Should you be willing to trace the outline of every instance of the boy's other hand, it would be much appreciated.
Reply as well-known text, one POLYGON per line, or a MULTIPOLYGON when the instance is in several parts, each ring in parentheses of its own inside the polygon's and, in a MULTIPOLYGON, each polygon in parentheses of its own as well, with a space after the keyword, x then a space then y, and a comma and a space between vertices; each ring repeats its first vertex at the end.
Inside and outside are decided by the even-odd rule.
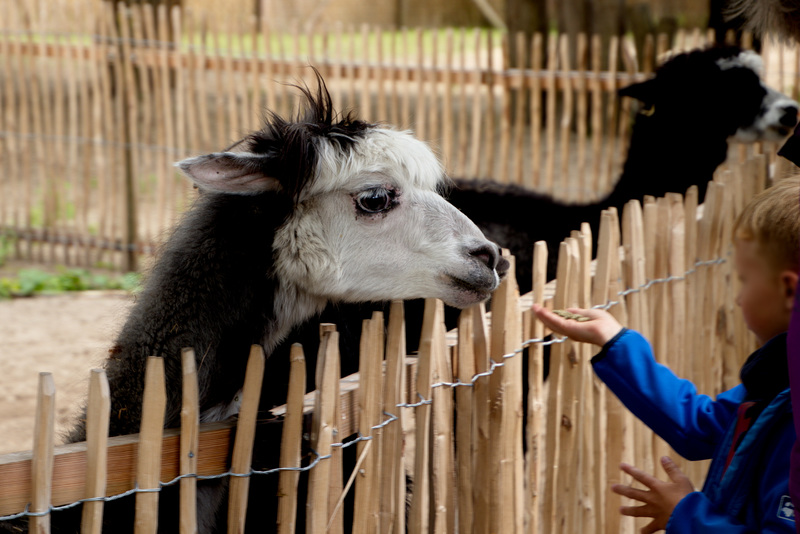
POLYGON ((648 534, 665 529, 668 521, 675 507, 685 496, 694 491, 693 485, 688 478, 670 458, 665 456, 661 460, 662 465, 670 480, 666 483, 632 466, 625 464, 620 465, 622 470, 647 487, 649 491, 636 489, 626 485, 614 484, 611 488, 614 493, 645 503, 641 506, 624 506, 620 508, 621 514, 636 517, 650 517, 654 520, 640 530, 642 534, 648 534))
POLYGON ((566 311, 587 317, 590 320, 580 321, 564 318, 534 303, 533 311, 546 326, 558 334, 564 335, 576 341, 591 343, 601 347, 618 334, 622 327, 612 315, 605 310, 591 309, 570 308, 566 311))

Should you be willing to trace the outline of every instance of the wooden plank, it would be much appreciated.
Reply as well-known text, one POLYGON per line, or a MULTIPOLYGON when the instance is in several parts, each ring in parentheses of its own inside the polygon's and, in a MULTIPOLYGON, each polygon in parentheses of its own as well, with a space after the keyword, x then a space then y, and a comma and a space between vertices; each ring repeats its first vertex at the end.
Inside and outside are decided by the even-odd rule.
MULTIPOLYGON (((529 177, 524 185, 534 188, 542 187, 542 180, 541 157, 542 148, 541 143, 542 111, 541 107, 542 101, 542 78, 538 75, 533 77, 531 81, 530 102, 531 147, 531 152, 532 170, 529 177)), ((531 65, 535 74, 542 70, 542 49, 543 45, 542 34, 538 32, 534 34, 531 44, 531 65)))
POLYGON ((603 88, 607 93, 606 117, 607 129, 607 134, 603 137, 606 141, 604 149, 604 163, 598 191, 609 191, 616 181, 617 177, 613 176, 615 153, 614 149, 617 132, 615 126, 618 122, 619 110, 618 102, 619 100, 616 96, 619 85, 617 81, 618 74, 619 38, 616 36, 611 36, 608 49, 608 69, 612 83, 611 88, 603 88))
MULTIPOLYGON (((590 344, 580 343, 577 346, 579 382, 577 436, 578 452, 574 461, 579 473, 577 500, 576 529, 585 534, 592 534, 603 530, 597 528, 595 503, 597 498, 595 481, 597 436, 595 422, 598 416, 594 394, 596 390, 590 360, 596 350, 590 344)), ((591 304, 592 268, 592 232, 589 223, 584 222, 577 237, 579 249, 579 288, 578 303, 581 308, 589 308, 591 304)))
POLYGON ((426 69, 425 76, 428 81, 426 99, 425 103, 427 110, 427 134, 426 139, 430 142, 440 144, 440 109, 438 93, 438 88, 440 80, 437 74, 439 59, 439 47, 440 35, 438 29, 430 30, 431 38, 431 50, 425 54, 430 60, 429 68, 426 69))
MULTIPOLYGON (((80 125, 90 126, 90 131, 83 134, 100 137, 111 142, 105 147, 85 147, 82 152, 86 155, 78 161, 78 153, 69 156, 77 159, 74 166, 80 177, 76 182, 76 193, 81 202, 76 202, 76 210, 80 211, 78 228, 80 233, 85 236, 91 234, 90 212, 93 208, 91 194, 91 179, 93 172, 97 174, 99 183, 105 183, 104 177, 121 172, 115 164, 118 160, 114 141, 126 139, 124 135, 119 136, 115 134, 125 128, 124 121, 115 120, 115 109, 120 108, 125 97, 116 98, 117 108, 111 89, 113 82, 112 75, 121 80, 123 67, 119 58, 102 61, 109 53, 110 45, 97 46, 95 58, 82 68, 91 72, 92 89, 83 78, 80 71, 75 75, 80 76, 80 93, 75 95, 75 105, 80 104, 81 109, 77 109, 69 116, 70 128, 70 135, 78 135, 80 125), (89 154, 94 153, 94 170, 90 169, 91 163, 89 154), (89 122, 90 108, 92 117, 91 126, 89 122)), ((110 43, 116 33, 116 24, 113 20, 113 4, 109 2, 102 7, 97 20, 101 42, 110 43)), ((82 263, 89 265, 93 264, 91 247, 87 246, 81 255, 82 263)))
MULTIPOLYGON (((556 509, 556 521, 568 531, 575 531, 574 523, 579 516, 578 503, 578 491, 580 486, 579 473, 576 465, 579 427, 578 410, 582 373, 579 366, 578 351, 578 343, 570 340, 562 344, 561 383, 560 393, 562 406, 561 414, 556 413, 559 419, 559 461, 560 465, 556 509)), ((557 290, 563 291, 563 308, 578 306, 580 271, 580 252, 577 239, 569 236, 565 241, 567 245, 567 260, 569 265, 569 278, 557 280, 557 290)))
MULTIPOLYGON (((199 131, 200 145, 194 148, 202 152, 218 149, 213 143, 213 130, 209 122, 211 115, 208 110, 209 96, 205 89, 208 83, 203 66, 206 62, 208 46, 208 37, 204 20, 200 20, 196 26, 201 45, 192 47, 190 58, 192 71, 196 89, 198 127, 199 131)), ((264 74, 269 77, 272 73, 270 61, 264 67, 264 74)), ((269 58, 269 39, 265 37, 267 49, 267 58, 269 58)), ((275 91, 270 91, 267 97, 272 97, 275 91)), ((270 109, 276 109, 273 105, 270 109)))
MULTIPOLYGON (((23 121, 29 121, 30 132, 32 135, 29 142, 30 146, 29 150, 33 157, 25 160, 29 161, 28 168, 23 175, 27 177, 26 185, 27 228, 34 228, 34 213, 39 210, 45 211, 39 194, 33 186, 37 181, 33 176, 41 175, 42 171, 40 167, 44 157, 43 136, 38 134, 44 134, 42 124, 42 96, 41 89, 42 81, 32 68, 22 92, 27 96, 22 99, 27 105, 24 109, 27 113, 23 115, 23 121)), ((24 32, 30 46, 36 49, 42 46, 35 37, 36 33, 36 28, 33 21, 38 18, 31 13, 26 14, 28 32, 24 32)), ((39 263, 45 262, 41 246, 33 248, 29 246, 29 257, 33 257, 39 263)), ((34 61, 32 65, 36 66, 39 62, 34 61)))
POLYGON ((591 124, 592 144, 592 166, 590 188, 594 193, 602 193, 606 189, 601 189, 602 179, 602 157, 603 153, 602 146, 603 139, 605 138, 604 131, 602 111, 603 89, 599 81, 599 75, 601 71, 601 39, 600 35, 594 34, 592 38, 591 52, 592 56, 591 62, 592 66, 591 76, 592 104, 591 124))
POLYGON ((33 451, 33 457, 31 465, 32 481, 30 499, 31 503, 30 511, 35 514, 45 514, 30 516, 30 531, 39 534, 45 534, 50 532, 50 512, 53 477, 54 426, 55 412, 55 386, 52 373, 40 373, 38 384, 33 451))
MULTIPOLYGON (((619 255, 618 249, 612 249, 612 225, 614 220, 609 212, 604 210, 601 216, 598 239, 597 252, 591 299, 591 305, 605 305, 608 300, 611 268, 611 254, 619 255)), ((596 521, 595 532, 603 532, 606 524, 606 483, 608 472, 607 449, 611 444, 605 446, 596 446, 594 465, 591 475, 594 479, 594 490, 595 494, 594 503, 596 521)), ((607 444, 609 438, 608 434, 607 389, 595 374, 591 372, 593 389, 592 396, 592 403, 595 407, 594 424, 594 435, 597 443, 607 444)))
POLYGON ((588 202, 592 200, 589 187, 590 182, 586 167, 587 140, 588 134, 588 119, 589 111, 588 100, 589 100, 587 79, 588 63, 588 48, 587 37, 585 33, 579 33, 577 37, 576 50, 578 63, 577 67, 578 77, 575 83, 577 105, 576 109, 577 119, 577 173, 579 190, 577 197, 580 202, 588 202))
MULTIPOLYGON (((511 115, 512 111, 511 106, 511 97, 509 85, 507 79, 503 79, 500 88, 499 145, 499 168, 496 180, 503 183, 508 183, 512 182, 509 172, 509 162, 512 122, 511 115)), ((509 65, 510 52, 509 51, 511 36, 505 33, 501 35, 501 42, 503 61, 503 65, 509 65)))
MULTIPOLYGON (((400 99, 402 82, 396 78, 390 78, 389 101, 389 112, 388 119, 391 123, 399 127, 403 127, 400 114, 400 99)), ((396 67, 403 56, 402 48, 403 38, 403 32, 391 32, 389 35, 390 42, 388 63, 396 67)))
MULTIPOLYGON (((455 531, 455 492, 453 487, 454 473, 453 427, 454 423, 453 404, 453 388, 446 386, 440 386, 432 389, 431 424, 431 480, 433 532, 439 534, 450 534, 455 531)), ((443 315, 442 321, 437 324, 434 333, 434 342, 432 380, 434 384, 448 384, 453 382, 451 363, 452 359, 450 349, 447 345, 443 315)))
POLYGON ((426 80, 425 70, 425 59, 423 33, 421 29, 415 29, 413 36, 416 41, 416 50, 417 52, 415 76, 416 86, 416 108, 414 129, 416 136, 422 140, 428 140, 426 125, 427 121, 425 84, 426 80))
POLYGON ((460 45, 459 54, 459 70, 457 76, 457 83, 459 87, 456 144, 457 154, 453 165, 454 171, 457 175, 467 177, 467 156, 468 140, 467 125, 469 104, 468 106, 467 89, 468 76, 467 63, 467 33, 466 28, 461 28, 459 35, 458 41, 460 45))
POLYGON ((168 147, 176 147, 181 146, 182 140, 176 139, 176 125, 182 121, 184 115, 176 115, 178 109, 183 107, 181 97, 180 102, 174 101, 172 86, 175 85, 175 95, 182 95, 184 91, 181 81, 181 69, 171 69, 169 57, 180 44, 179 28, 172 28, 174 41, 170 40, 169 20, 167 14, 167 6, 162 3, 157 6, 157 34, 158 42, 157 59, 159 63, 160 79, 158 90, 161 94, 161 101, 164 107, 164 113, 158 117, 159 131, 164 136, 158 141, 159 151, 162 155, 160 159, 163 166, 157 172, 164 183, 163 188, 165 195, 165 221, 170 220, 166 217, 173 213, 177 206, 175 172, 173 164, 174 156, 168 152, 168 147))
POLYGON ((157 533, 159 491, 142 491, 143 490, 160 490, 161 462, 161 452, 166 402, 166 393, 163 358, 151 356, 147 358, 140 436, 136 465, 136 484, 139 491, 136 495, 134 530, 135 534, 153 534, 157 533))
POLYGON ((552 194, 554 185, 556 128, 556 113, 557 91, 551 90, 555 85, 556 73, 558 66, 558 55, 557 36, 552 33, 548 35, 548 42, 547 49, 548 55, 546 68, 547 76, 543 82, 544 88, 547 92, 546 109, 546 155, 543 190, 547 193, 552 194))
POLYGON ((481 44, 482 43, 480 31, 476 29, 473 36, 474 59, 475 63, 470 72, 470 86, 472 94, 472 101, 470 139, 470 152, 471 156, 469 164, 469 176, 476 178, 481 176, 481 140, 483 129, 482 125, 484 113, 482 111, 483 87, 481 83, 480 58, 481 44))
POLYGON ((393 301, 390 310, 386 347, 386 365, 383 403, 385 411, 399 418, 384 429, 382 458, 383 456, 384 465, 380 495, 380 533, 385 534, 405 532, 405 490, 404 453, 402 429, 403 411, 396 406, 404 401, 404 359, 406 354, 404 306, 402 301, 393 301))
POLYGON ((262 345, 252 345, 249 355, 242 394, 242 401, 238 417, 235 440, 233 446, 231 465, 231 470, 234 475, 230 480, 228 515, 228 534, 243 533, 246 515, 254 439, 265 364, 265 357, 262 345))
POLYGON ((378 486, 380 467, 377 461, 381 444, 378 431, 372 428, 380 423, 382 411, 381 371, 384 351, 383 336, 383 313, 375 312, 372 318, 363 321, 359 363, 360 386, 358 399, 359 403, 359 428, 361 436, 371 436, 371 440, 356 443, 358 457, 364 456, 359 474, 356 478, 353 529, 354 534, 362 534, 375 531, 378 527, 377 501, 373 499, 379 495, 378 486), (369 455, 365 452, 368 442, 372 448, 369 455))
POLYGON ((514 163, 510 181, 517 184, 523 184, 524 166, 524 152, 523 145, 524 133, 526 128, 525 113, 525 95, 527 91, 524 82, 523 74, 527 52, 526 39, 526 35, 522 32, 517 32, 515 42, 518 64, 520 89, 516 91, 514 118, 513 124, 514 128, 513 140, 514 147, 513 151, 514 163))
MULTIPOLYGON (((626 204, 623 214, 623 242, 626 256, 625 260, 626 274, 625 278, 627 288, 637 290, 627 295, 629 313, 628 327, 638 331, 645 337, 649 339, 652 335, 650 327, 648 304, 646 296, 641 290, 646 282, 646 261, 644 241, 643 216, 640 202, 633 200, 626 204)), ((655 469, 652 446, 653 440, 652 432, 638 419, 634 421, 634 465, 646 472, 653 473, 655 469)), ((640 519, 635 519, 636 527, 641 528, 645 523, 640 519)))
MULTIPOLYGON (((557 514, 558 501, 561 490, 561 427, 563 411, 563 399, 561 394, 564 378, 564 362, 566 355, 566 343, 552 344, 551 351, 547 405, 548 421, 545 446, 546 454, 545 469, 546 467, 543 509, 543 527, 546 532, 555 532, 559 530, 557 514)), ((556 289, 553 305, 556 309, 566 308, 568 284, 563 282, 569 280, 571 275, 571 263, 569 258, 570 250, 566 241, 560 244, 557 266, 556 289)))
MULTIPOLYGON (((621 479, 620 462, 634 464, 634 420, 633 416, 614 395, 606 395, 607 424, 606 473, 608 484, 628 482, 621 479)), ((606 299, 617 303, 608 310, 621 324, 628 324, 628 313, 626 301, 618 294, 625 288, 620 283, 623 279, 620 250, 620 226, 616 208, 610 208, 607 212, 609 220, 609 253, 608 294, 606 299)), ((607 532, 622 532, 629 534, 634 533, 634 521, 630 518, 618 513, 622 501, 620 496, 611 492, 605 491, 606 507, 606 517, 605 528, 607 532)))
POLYGON ((387 97, 385 89, 385 71, 383 67, 384 63, 384 42, 385 32, 377 27, 374 32, 376 41, 375 75, 376 81, 377 100, 376 105, 377 109, 376 116, 378 121, 387 121, 391 119, 387 108, 387 97))
MULTIPOLYGON (((328 511, 329 518, 327 528, 327 532, 331 534, 342 534, 344 530, 344 521, 343 514, 336 512, 341 505, 341 500, 344 496, 343 487, 343 447, 332 447, 331 453, 329 482, 328 511)), ((341 381, 337 380, 332 387, 331 397, 340 401, 334 403, 331 425, 332 441, 339 443, 347 434, 342 433, 342 408, 341 381)), ((326 332, 336 332, 336 325, 322 323, 320 327, 320 340, 324 337, 326 332)), ((337 377, 341 376, 340 362, 339 358, 334 358, 332 374, 337 377)), ((321 373, 322 364, 317 365, 318 374, 316 383, 323 383, 325 378, 321 373)), ((355 415, 350 420, 357 423, 355 415)), ((322 410, 317 408, 314 413, 318 413, 322 410)), ((358 408, 353 402, 353 410, 358 408)), ((360 380, 355 385, 360 385, 360 380)))
MULTIPOLYGON (((458 503, 458 532, 462 534, 471 534, 473 530, 473 479, 474 475, 473 464, 473 435, 474 387, 457 387, 455 391, 456 429, 456 472, 458 503)), ((474 323, 473 314, 477 312, 477 306, 464 309, 460 314, 458 325, 457 364, 457 375, 458 381, 469 384, 476 373, 473 340, 473 327, 474 323)))
MULTIPOLYGON (((182 380, 181 384, 182 392, 180 453, 180 475, 190 475, 198 472, 199 424, 199 392, 195 353, 193 349, 185 348, 181 351, 182 363, 182 380)), ((180 480, 180 534, 191 534, 197 532, 197 479, 191 475, 180 480)))
MULTIPOLYGON (((132 232, 137 226, 137 202, 134 194, 136 180, 140 173, 139 160, 140 155, 136 150, 139 134, 138 115, 139 117, 138 98, 135 88, 135 78, 133 64, 133 55, 129 42, 130 38, 127 24, 120 23, 123 53, 123 68, 119 69, 115 82, 118 87, 124 87, 124 98, 116 98, 117 106, 115 112, 117 117, 118 127, 118 137, 120 148, 119 157, 124 170, 126 193, 125 213, 127 221, 127 226, 132 232)), ((135 269, 133 255, 129 254, 126 267, 131 270, 135 269)), ((116 24, 110 24, 109 29, 113 38, 116 24)), ((131 5, 133 16, 140 12, 131 5)))
MULTIPOLYGON (((411 128, 411 95, 412 93, 409 69, 404 68, 401 71, 400 81, 402 85, 402 95, 401 110, 399 126, 405 128, 411 128)), ((404 66, 410 64, 410 52, 412 40, 412 35, 411 30, 406 29, 399 37, 400 41, 400 48, 399 53, 401 61, 404 66)))
MULTIPOLYGON (((474 532, 490 532, 490 512, 493 471, 491 464, 491 453, 492 445, 489 419, 491 410, 491 405, 489 377, 483 376, 474 382, 474 410, 473 457, 474 473, 473 484, 474 532)), ((488 373, 490 366, 488 328, 485 315, 485 305, 481 302, 473 312, 473 340, 472 340, 476 374, 488 373)))
MULTIPOLYGON (((424 403, 415 408, 415 419, 416 423, 415 434, 415 464, 414 475, 415 487, 413 492, 408 524, 410 534, 421 534, 429 532, 432 524, 430 510, 431 489, 430 484, 430 465, 431 405, 424 403)), ((434 346, 435 340, 434 336, 436 325, 443 320, 443 307, 440 301, 433 299, 426 299, 421 338, 416 383, 417 394, 425 401, 431 400, 431 390, 433 371, 434 346)))
MULTIPOLYGON (((526 509, 529 516, 529 532, 540 532, 542 522, 541 507, 544 478, 542 474, 544 463, 544 427, 547 416, 545 410, 546 386, 544 380, 544 346, 538 342, 530 345, 528 349, 528 403, 526 435, 527 451, 526 461, 527 483, 526 487, 527 495, 526 509)), ((546 283, 547 261, 548 251, 546 242, 538 241, 534 244, 533 263, 533 303, 540 306, 544 305, 544 288, 546 283)), ((538 340, 544 338, 544 325, 534 317, 531 327, 530 337, 538 340)))
MULTIPOLYGON (((570 174, 571 145, 570 140, 572 125, 574 120, 573 113, 574 87, 571 79, 569 85, 564 88, 560 124, 560 174, 559 184, 562 189, 570 174)), ((560 71, 563 73, 571 69, 571 53, 570 42, 566 33, 559 36, 558 44, 560 57, 560 71)))
MULTIPOLYGON (((89 390, 86 419, 87 451, 86 489, 85 498, 89 499, 105 497, 107 474, 107 453, 110 407, 110 392, 107 378, 104 369, 92 369, 90 376, 89 390)), ((83 506, 81 532, 85 534, 99 534, 102 530, 102 523, 104 507, 104 501, 88 502, 83 506)))
MULTIPOLYGON (((289 384, 287 398, 287 410, 284 422, 281 445, 280 466, 288 468, 299 468, 301 464, 301 454, 303 414, 303 400, 306 384, 306 365, 302 345, 296 343, 291 346, 289 384)), ((296 471, 281 471, 279 475, 277 533, 282 534, 294 534, 295 530, 298 499, 298 485, 300 472, 296 471)))
MULTIPOLYGON (((441 157, 446 169, 454 169, 457 164, 457 160, 456 156, 453 152, 453 132, 456 126, 453 120, 453 73, 452 69, 454 61, 454 39, 452 27, 445 30, 445 51, 444 69, 445 81, 442 87, 443 96, 442 101, 442 114, 441 119, 442 123, 441 134, 442 143, 441 150, 441 157)), ((438 90, 434 87, 434 95, 438 95, 438 90)), ((438 110, 439 105, 433 107, 438 110)))
POLYGON ((496 172, 495 169, 495 145, 494 140, 497 133, 495 130, 495 85, 501 85, 500 80, 497 76, 497 72, 494 65, 494 53, 495 49, 494 36, 493 32, 486 32, 486 69, 483 74, 486 78, 486 99, 485 126, 488 137, 486 144, 481 147, 486 167, 487 176, 494 176, 496 172))
POLYGON ((498 532, 513 532, 522 533, 524 526, 524 460, 522 448, 523 440, 522 379, 523 372, 521 348, 522 336, 522 323, 517 282, 513 275, 515 262, 513 256, 506 256, 510 263, 509 272, 493 295, 493 322, 491 342, 491 357, 493 362, 505 364, 495 372, 499 379, 500 395, 495 395, 493 401, 501 403, 500 422, 501 431, 496 435, 502 439, 497 446, 500 450, 499 465, 501 480, 500 492, 502 503, 503 516, 499 524, 504 526, 498 532))
MULTIPOLYGON (((335 373, 339 356, 339 333, 334 331, 325 333, 320 342, 318 365, 323 365, 322 382, 317 384, 316 395, 321 397, 319 403, 321 407, 317 427, 312 430, 312 447, 319 456, 324 457, 330 454, 332 441, 332 423, 335 386, 338 377, 335 373)), ((323 459, 309 474, 308 498, 306 506, 306 533, 323 532, 329 522, 328 497, 330 470, 330 462, 323 459)))

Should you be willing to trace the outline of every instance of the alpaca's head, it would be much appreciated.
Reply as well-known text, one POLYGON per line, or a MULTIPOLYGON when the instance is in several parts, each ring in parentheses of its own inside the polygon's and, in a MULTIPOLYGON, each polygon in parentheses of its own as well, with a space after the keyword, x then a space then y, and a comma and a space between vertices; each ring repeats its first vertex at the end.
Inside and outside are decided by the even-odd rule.
MULTIPOLYGON (((474 224, 438 194, 445 180, 442 166, 428 146, 405 132, 359 121, 347 116, 338 119, 333 112, 329 95, 320 79, 317 95, 303 89, 308 101, 304 115, 291 122, 273 115, 263 129, 242 140, 241 150, 209 154, 182 161, 179 166, 203 190, 224 194, 279 196, 291 207, 285 221, 275 230, 273 244, 274 274, 281 285, 298 295, 333 301, 363 301, 436 297, 453 306, 464 307, 487 299, 509 266, 507 261, 499 256, 498 246, 488 241, 474 224)), ((242 228, 253 235, 253 247, 258 246, 258 228, 242 228)))
POLYGON ((761 78, 762 64, 760 56, 751 51, 744 51, 736 47, 716 47, 676 55, 664 63, 652 79, 620 89, 620 94, 638 99, 644 104, 644 113, 653 115, 651 120, 678 134, 683 127, 687 136, 728 139, 741 142, 778 141, 786 137, 797 123, 798 103, 764 84, 761 78))

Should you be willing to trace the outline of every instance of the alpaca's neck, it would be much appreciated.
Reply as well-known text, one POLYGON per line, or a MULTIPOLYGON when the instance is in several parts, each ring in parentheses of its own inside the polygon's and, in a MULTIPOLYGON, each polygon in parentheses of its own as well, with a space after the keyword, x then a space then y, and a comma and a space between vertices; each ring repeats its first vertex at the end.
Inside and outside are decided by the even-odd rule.
POLYGON ((728 132, 708 130, 696 131, 688 130, 685 125, 672 124, 654 117, 639 116, 633 129, 630 146, 622 174, 614 189, 602 203, 605 208, 616 207, 620 212, 627 201, 634 199, 642 201, 645 195, 661 197, 670 192, 683 194, 692 185, 698 186, 700 203, 715 170, 726 159, 728 148, 728 132))
POLYGON ((273 315, 262 344, 268 354, 279 344, 283 341, 292 329, 322 311, 328 303, 327 299, 311 295, 292 285, 279 282, 278 282, 274 299, 273 315))

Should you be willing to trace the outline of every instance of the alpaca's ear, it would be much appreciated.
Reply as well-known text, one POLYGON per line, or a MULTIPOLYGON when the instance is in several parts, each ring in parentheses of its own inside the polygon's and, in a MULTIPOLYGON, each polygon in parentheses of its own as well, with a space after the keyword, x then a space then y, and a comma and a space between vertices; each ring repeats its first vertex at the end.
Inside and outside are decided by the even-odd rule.
POLYGON ((618 95, 634 98, 646 104, 653 104, 656 97, 657 83, 655 79, 651 79, 646 81, 629 85, 618 90, 618 95))
POLYGON ((256 194, 269 191, 276 191, 281 189, 280 182, 275 178, 268 175, 266 170, 270 168, 271 156, 250 153, 220 152, 186 159, 176 164, 200 189, 232 194, 256 194))

